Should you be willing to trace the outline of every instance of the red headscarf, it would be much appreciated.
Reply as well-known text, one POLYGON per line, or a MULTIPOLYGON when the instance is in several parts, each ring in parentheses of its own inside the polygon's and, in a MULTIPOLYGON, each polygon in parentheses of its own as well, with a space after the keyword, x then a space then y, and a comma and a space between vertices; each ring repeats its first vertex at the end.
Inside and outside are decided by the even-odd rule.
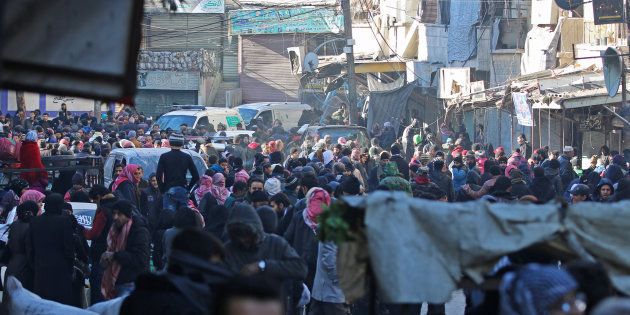
POLYGON ((44 170, 44 166, 41 160, 41 156, 39 146, 37 142, 28 141, 24 141, 21 146, 19 154, 20 154, 21 169, 40 169, 43 171, 37 172, 25 172, 20 174, 21 177, 28 182, 30 186, 39 186, 35 184, 42 180, 47 182, 48 177, 48 173, 44 170))
MULTIPOLYGON (((112 299, 116 297, 115 285, 120 272, 122 268, 116 259, 111 262, 104 272, 100 289, 105 299, 112 299)), ((111 228, 107 236, 107 251, 114 252, 124 251, 126 248, 128 235, 134 220, 130 219, 120 230, 113 226, 111 228)))
POLYGON ((229 197, 230 193, 225 186, 225 178, 223 174, 221 173, 217 173, 212 177, 213 185, 211 191, 212 194, 216 199, 219 205, 223 205, 228 197, 229 197))
POLYGON ((331 202, 331 198, 327 191, 319 187, 315 187, 310 189, 307 193, 306 197, 307 203, 307 207, 304 213, 305 222, 313 229, 316 229, 318 224, 318 217, 324 210, 323 205, 328 206, 331 202))
POLYGON ((139 165, 135 164, 128 164, 118 176, 112 186, 112 191, 115 191, 121 183, 128 180, 129 181, 135 185, 136 185, 140 182, 135 180, 134 173, 140 168, 139 165))

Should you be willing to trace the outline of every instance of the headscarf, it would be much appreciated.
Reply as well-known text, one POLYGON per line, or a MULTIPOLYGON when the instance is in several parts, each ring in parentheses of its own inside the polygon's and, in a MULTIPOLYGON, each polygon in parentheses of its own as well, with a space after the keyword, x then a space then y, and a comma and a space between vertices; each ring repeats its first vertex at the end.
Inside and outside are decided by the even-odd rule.
POLYGON ((203 175, 200 180, 200 184, 196 191, 195 192, 195 199, 196 197, 197 204, 199 204, 206 193, 211 192, 213 184, 213 182, 212 177, 207 175, 203 175))
POLYGON ((303 215, 306 223, 308 225, 314 230, 318 227, 318 217, 324 210, 323 206, 329 206, 331 202, 331 198, 327 191, 321 188, 317 187, 313 187, 307 192, 306 196, 306 200, 307 206, 305 211, 303 211, 303 215))
POLYGON ((240 181, 241 182, 247 183, 248 182, 250 177, 246 170, 244 169, 242 169, 236 173, 234 181, 235 183, 240 181))
POLYGON ((31 130, 26 134, 25 141, 36 142, 38 138, 38 135, 36 131, 35 130, 31 130))
POLYGON ((323 161, 324 165, 326 165, 331 162, 334 158, 334 155, 332 151, 328 150, 327 150, 323 152, 323 161))
POLYGON ((352 161, 354 161, 359 162, 361 157, 361 153, 360 149, 356 148, 352 150, 351 156, 350 156, 352 161))
MULTIPOLYGON (((130 218, 128 222, 119 230, 114 226, 111 227, 107 237, 107 251, 115 253, 126 249, 126 245, 129 232, 133 223, 133 219, 130 218)), ((106 299, 112 299, 116 297, 115 285, 120 272, 122 268, 120 264, 117 260, 112 260, 105 270, 103 276, 101 286, 101 292, 106 299)))
POLYGON ((165 139, 162 139, 161 142, 161 148, 170 148, 170 145, 169 140, 165 139))
POLYGON ((30 190, 25 191, 20 198, 20 199, 19 203, 22 204, 27 201, 33 201, 37 203, 43 202, 43 201, 46 196, 42 193, 36 190, 34 190, 30 189, 30 190))
POLYGON ((567 272, 554 266, 548 266, 536 264, 529 264, 514 272, 507 273, 503 278, 500 287, 500 314, 507 315, 549 315, 548 310, 550 306, 564 296, 577 288, 577 283, 567 272))
POLYGON ((419 134, 417 134, 413 136, 413 142, 415 145, 419 145, 422 141, 423 140, 421 135, 419 134))
POLYGON ((211 190, 212 195, 216 198, 219 205, 224 205, 226 200, 228 197, 230 193, 225 186, 225 178, 223 174, 221 173, 217 173, 212 176, 212 179, 214 183, 211 190))
POLYGON ((119 143, 122 149, 123 148, 135 148, 135 146, 132 141, 125 139, 121 139, 119 143))
POLYGON ((135 185, 136 185, 140 182, 136 182, 134 177, 133 175, 139 167, 139 165, 135 164, 128 164, 118 176, 112 186, 112 191, 115 191, 121 183, 128 180, 129 181, 135 185))

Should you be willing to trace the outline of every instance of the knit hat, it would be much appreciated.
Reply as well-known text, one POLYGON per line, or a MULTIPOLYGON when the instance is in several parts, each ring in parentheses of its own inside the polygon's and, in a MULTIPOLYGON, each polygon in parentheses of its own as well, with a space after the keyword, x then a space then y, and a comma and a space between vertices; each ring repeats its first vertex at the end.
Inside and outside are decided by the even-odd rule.
POLYGON ((251 195, 251 202, 264 202, 268 201, 268 197, 266 193, 262 191, 254 191, 251 195))
POLYGON ((587 185, 583 184, 574 184, 571 188, 569 192, 571 195, 578 196, 585 196, 589 195, 590 191, 590 189, 587 185))
POLYGON ((128 217, 132 217, 132 213, 134 208, 133 204, 130 201, 122 199, 113 204, 112 209, 112 210, 116 210, 121 213, 128 217))
POLYGON ((281 182, 276 178, 270 178, 265 182, 264 187, 265 192, 270 196, 273 196, 282 191, 281 182))
POLYGON ((169 136, 169 139, 168 139, 171 146, 176 146, 180 147, 184 145, 185 140, 184 136, 180 133, 174 133, 169 136))
POLYGON ((131 129, 128 133, 128 138, 136 137, 137 135, 136 131, 132 130, 131 129))
POLYGON ((562 297, 576 289, 578 285, 574 279, 565 271, 555 266, 548 266, 536 264, 530 264, 523 267, 517 271, 508 273, 504 276, 500 285, 500 314, 548 314, 548 310, 550 306, 559 301, 562 297))
POLYGON ((299 183, 299 181, 297 177, 293 176, 289 176, 286 180, 286 182, 285 187, 288 189, 295 189, 299 183))
POLYGON ((383 168, 383 172, 384 176, 396 176, 400 175, 397 165, 395 162, 388 162, 383 168))
POLYGON ((73 185, 84 185, 84 179, 83 175, 79 173, 75 173, 72 177, 72 179, 71 181, 73 185))

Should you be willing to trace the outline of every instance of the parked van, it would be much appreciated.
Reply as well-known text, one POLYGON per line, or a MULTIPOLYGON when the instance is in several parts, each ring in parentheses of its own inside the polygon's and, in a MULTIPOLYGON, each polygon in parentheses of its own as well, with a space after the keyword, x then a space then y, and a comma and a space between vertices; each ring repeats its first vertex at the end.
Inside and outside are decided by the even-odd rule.
POLYGON ((165 130, 169 128, 176 131, 180 131, 180 126, 185 123, 190 129, 198 129, 202 126, 208 128, 211 123, 215 130, 220 122, 227 127, 227 130, 237 130, 237 124, 241 123, 245 127, 243 120, 238 110, 229 108, 207 107, 200 105, 175 105, 173 111, 164 114, 157 120, 156 124, 159 125, 161 130, 165 130))
POLYGON ((300 126, 299 124, 304 114, 308 115, 312 109, 310 105, 297 102, 262 102, 258 103, 254 103, 246 104, 235 107, 238 110, 246 125, 250 125, 252 122, 261 117, 266 126, 271 126, 275 120, 280 120, 285 130, 300 126))

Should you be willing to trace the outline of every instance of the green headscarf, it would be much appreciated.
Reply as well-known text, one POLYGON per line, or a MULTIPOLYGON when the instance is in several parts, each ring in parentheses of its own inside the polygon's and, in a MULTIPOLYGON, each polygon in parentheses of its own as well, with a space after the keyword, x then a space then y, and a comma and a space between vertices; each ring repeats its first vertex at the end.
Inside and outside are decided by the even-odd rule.
POLYGON ((417 145, 421 143, 422 141, 423 140, 421 135, 419 134, 417 134, 413 136, 413 141, 415 145, 417 145))

